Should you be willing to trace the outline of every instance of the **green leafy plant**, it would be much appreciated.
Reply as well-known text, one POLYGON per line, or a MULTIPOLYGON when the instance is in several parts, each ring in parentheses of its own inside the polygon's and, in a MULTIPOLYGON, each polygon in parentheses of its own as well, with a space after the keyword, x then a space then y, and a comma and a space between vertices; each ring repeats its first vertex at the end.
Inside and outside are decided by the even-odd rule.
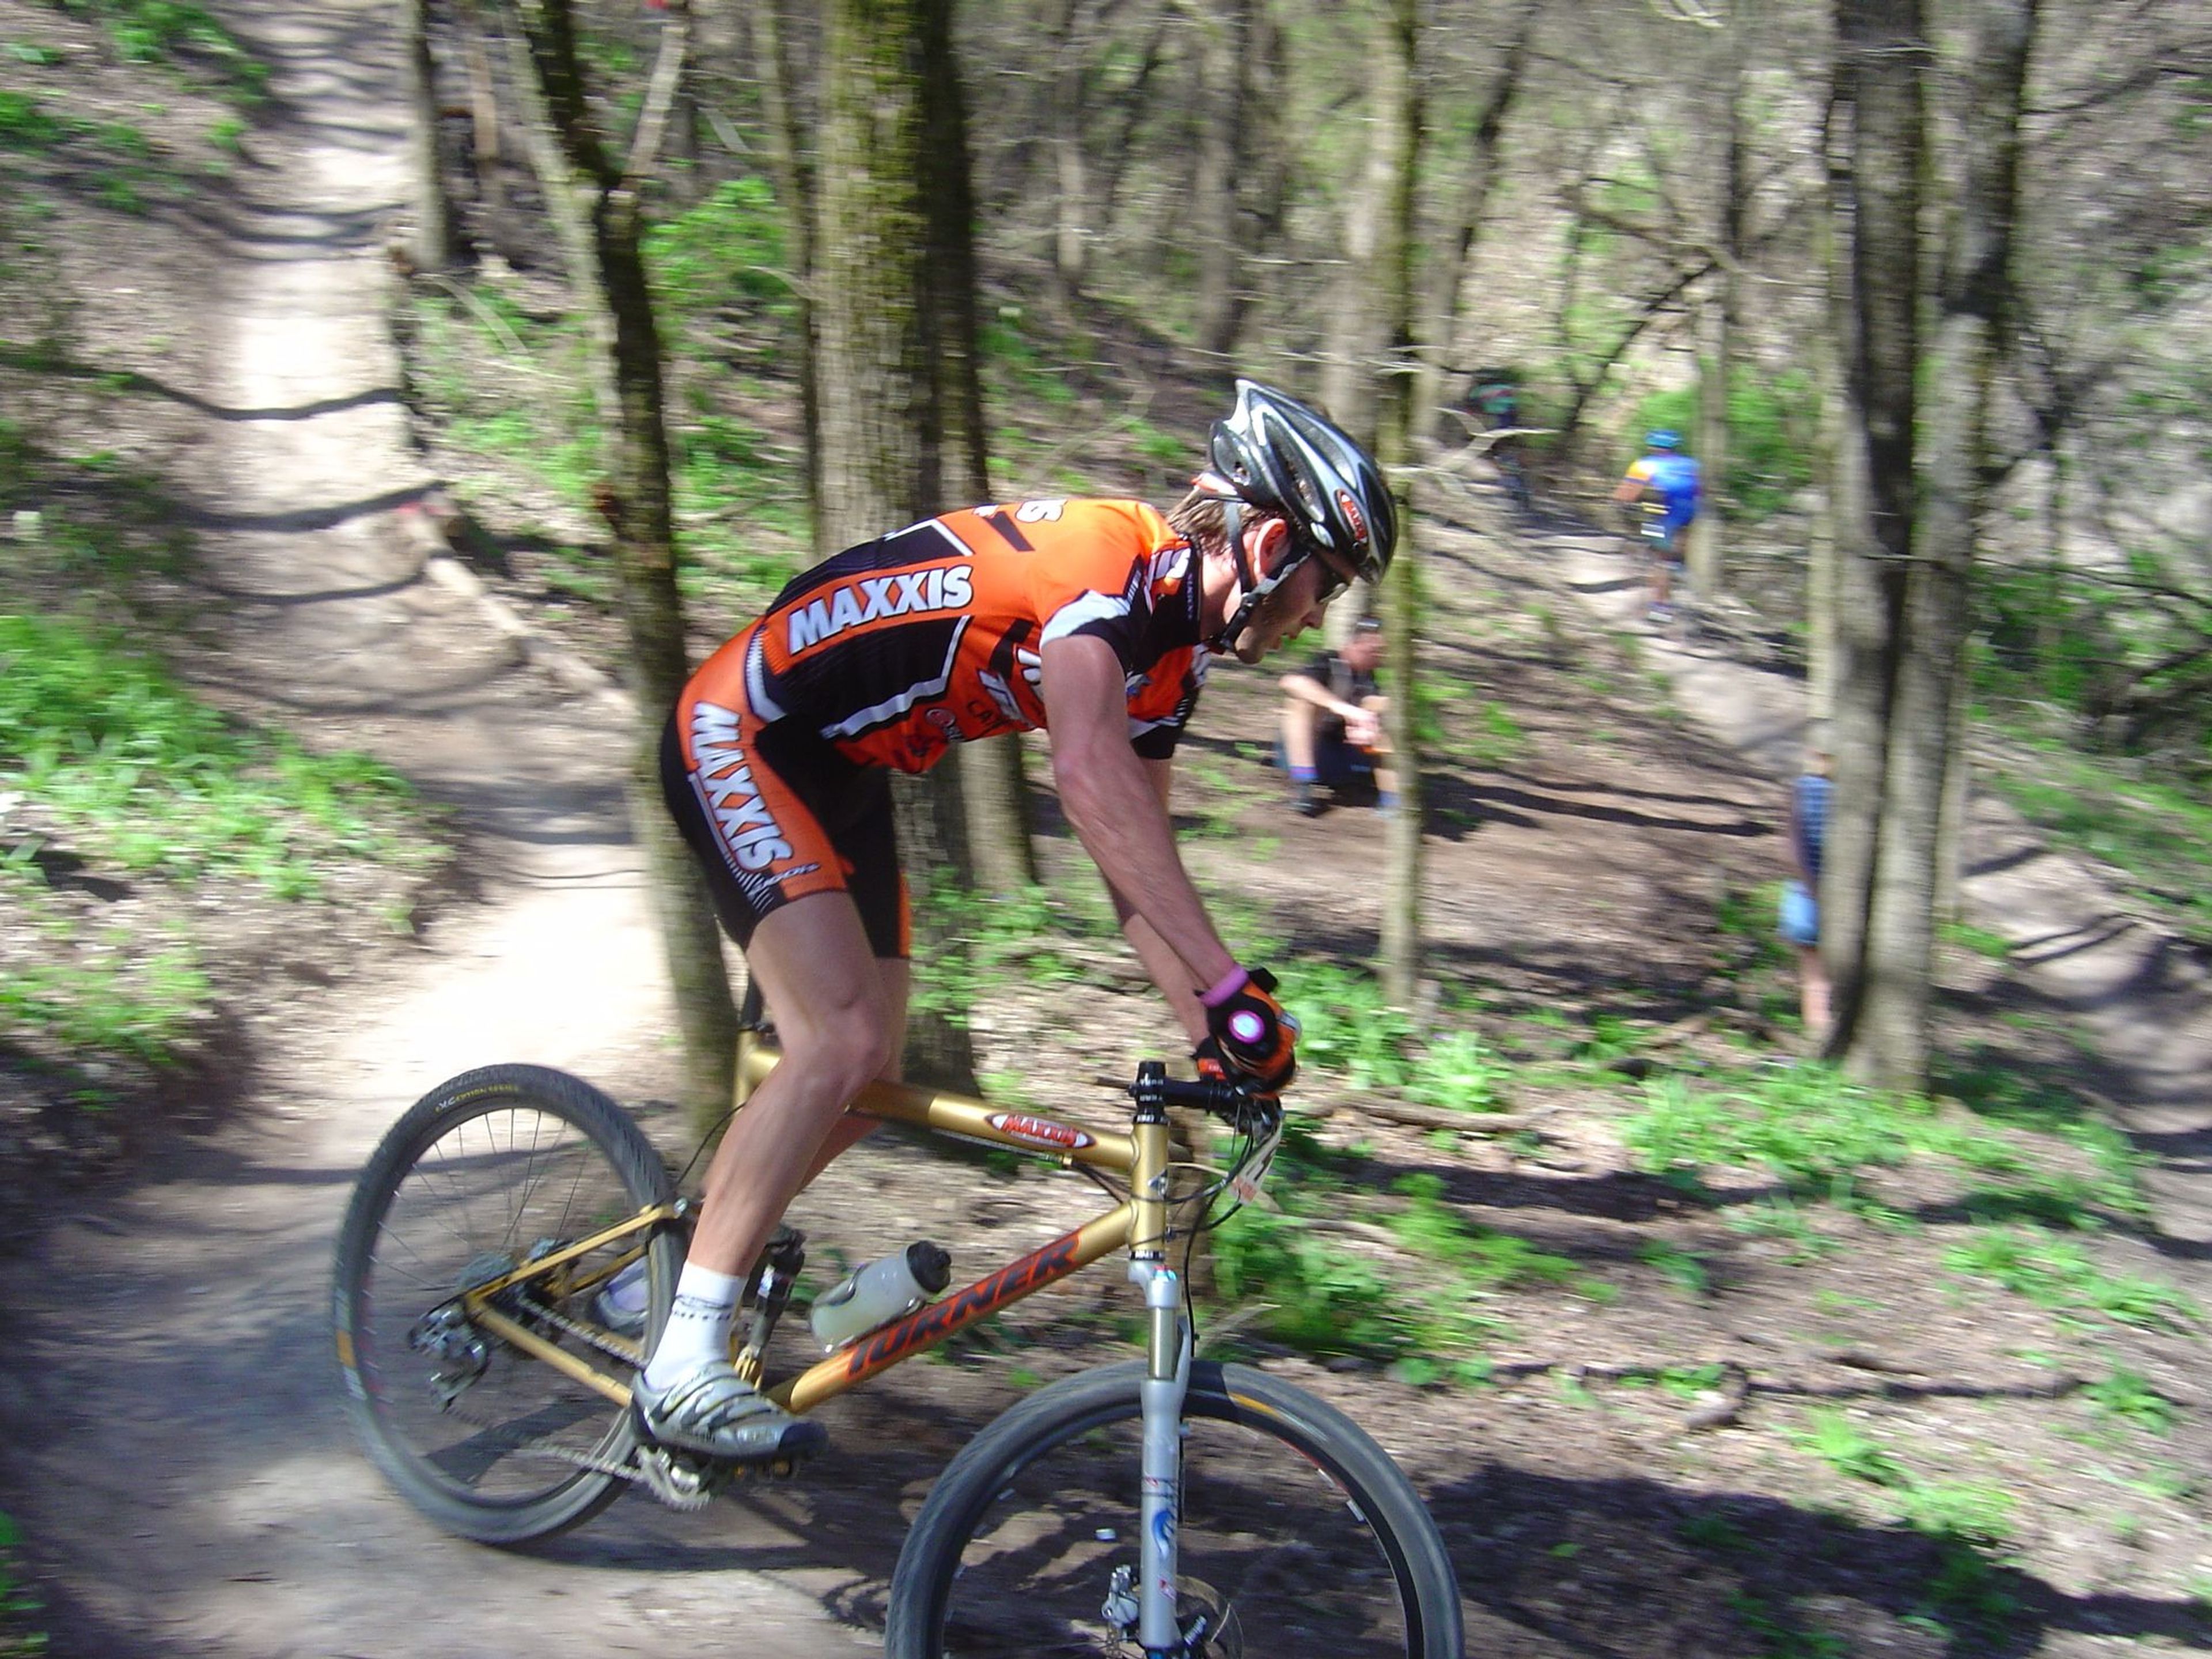
POLYGON ((1765 1659, 1844 1659, 1850 1651, 1850 1644, 1834 1633, 1805 1626, 1785 1607, 1773 1604, 1747 1590, 1736 1590, 1728 1598, 1730 1611, 1748 1633, 1759 1642, 1765 1659))
POLYGON ((1791 1436, 1799 1445, 1844 1476, 1884 1487, 1903 1487, 1910 1480, 1903 1466, 1879 1443, 1856 1427, 1841 1407, 1820 1407, 1807 1413, 1806 1426, 1791 1436))
POLYGON ((1647 1240, 1638 1249, 1638 1258, 1660 1273, 1669 1283, 1692 1298, 1704 1297, 1711 1290, 1711 1275, 1702 1261, 1694 1255, 1663 1240, 1647 1240))
POLYGON ((269 72, 209 10, 190 0, 59 0, 64 9, 96 18, 103 23, 120 57, 133 64, 167 64, 179 70, 202 70, 234 100, 246 105, 258 100, 265 90, 269 72))
POLYGON ((10 1516, 0 1511, 0 1659, 34 1659, 48 1651, 47 1636, 33 1626, 42 1604, 22 1572, 20 1554, 22 1540, 20 1527, 10 1516))
POLYGON ((1572 1259, 1545 1250, 1516 1236, 1470 1225, 1444 1200, 1442 1178, 1425 1170, 1401 1176, 1392 1187, 1407 1202, 1390 1219, 1390 1230, 1413 1255, 1452 1267, 1462 1290, 1484 1291, 1541 1285, 1569 1289, 1594 1300, 1609 1300, 1612 1288, 1589 1275, 1572 1259))
POLYGON ((1408 1342, 1403 1306, 1374 1265, 1298 1225, 1295 1219, 1248 1206, 1213 1236, 1215 1268, 1224 1290, 1234 1298, 1261 1304, 1259 1328, 1278 1340, 1306 1352, 1395 1358, 1408 1342))
POLYGON ((46 1031, 74 1052, 127 1055, 159 1066, 173 1062, 179 1040, 211 1007, 210 986, 189 948, 179 945, 134 958, 118 952, 95 958, 92 964, 32 962, 21 964, 0 981, 0 1032, 12 1026, 46 1031))
POLYGON ((1474 1031, 1462 1030, 1437 1037, 1413 1062, 1404 1093, 1413 1102, 1439 1108, 1477 1113, 1499 1109, 1504 1085, 1512 1069, 1474 1031))
POLYGON ((1353 1087, 1401 1089, 1413 1074, 1406 1053, 1414 1032, 1411 1020, 1385 1003, 1379 983, 1371 975, 1316 959, 1294 959, 1277 965, 1279 999, 1301 1022, 1300 1066, 1343 1076, 1353 1087))
POLYGON ((1040 886, 1011 897, 963 894, 939 884, 924 890, 919 902, 929 919, 930 935, 944 944, 915 961, 913 1004, 964 1024, 970 1010, 986 994, 1010 982, 1033 986, 1076 983, 1084 972, 1066 948, 1092 932, 1097 919, 1058 902, 1051 891, 1040 886))
POLYGON ((1743 1075, 1724 1087, 1698 1088, 1680 1075, 1668 1075, 1646 1083, 1644 1109, 1626 1123, 1624 1138, 1642 1167, 1654 1173, 1693 1182, 1701 1169, 1716 1166, 1764 1169, 1793 1194, 1850 1200, 1866 1170, 1902 1164, 1926 1138, 1930 1113, 1927 1106, 1862 1090, 1826 1067, 1798 1066, 1743 1075))
POLYGON ((1737 1553, 1751 1547, 1751 1540, 1736 1522, 1722 1512, 1705 1510, 1687 1516, 1676 1527, 1676 1535, 1694 1547, 1737 1553))
POLYGON ((2182 1330, 2199 1322, 2202 1316, 2192 1300, 2181 1291, 2137 1276, 2108 1271, 2097 1265, 2081 1244, 2030 1228, 1991 1226, 1975 1229, 1966 1240, 1947 1251, 1942 1262, 1948 1271, 1993 1282, 2043 1307, 2073 1314, 2093 1313, 2120 1323, 2148 1328, 2182 1330))
POLYGON ((288 737, 236 725, 188 694, 151 658, 112 633, 61 617, 0 617, 0 774, 86 835, 122 867, 191 876, 215 871, 246 872, 285 897, 307 897, 320 889, 319 860, 346 855, 416 863, 428 854, 410 792, 396 774, 361 755, 309 756, 288 737))
POLYGON ((2116 1363, 2105 1377, 2084 1386, 2082 1395, 2100 1417, 2132 1425, 2163 1436, 2172 1429, 2179 1412, 2173 1402, 2152 1387, 2142 1374, 2116 1363))

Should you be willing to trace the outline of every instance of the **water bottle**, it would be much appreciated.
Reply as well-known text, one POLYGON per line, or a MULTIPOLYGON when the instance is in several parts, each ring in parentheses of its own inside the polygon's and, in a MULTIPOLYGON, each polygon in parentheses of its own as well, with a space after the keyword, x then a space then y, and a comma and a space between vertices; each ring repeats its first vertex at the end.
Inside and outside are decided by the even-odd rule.
POLYGON ((812 1331, 826 1352, 831 1352, 917 1309, 946 1287, 950 1279, 950 1255, 945 1250, 927 1241, 916 1241, 903 1250, 864 1265, 814 1303, 810 1321, 812 1331))

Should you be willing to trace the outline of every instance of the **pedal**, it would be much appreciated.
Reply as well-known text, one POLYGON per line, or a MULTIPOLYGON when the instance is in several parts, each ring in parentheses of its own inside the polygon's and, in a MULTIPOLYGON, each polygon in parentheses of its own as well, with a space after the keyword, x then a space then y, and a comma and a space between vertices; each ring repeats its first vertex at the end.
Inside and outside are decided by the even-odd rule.
POLYGON ((640 1445, 634 1455, 638 1480, 655 1499, 678 1512, 695 1512, 707 1506, 728 1479, 728 1467, 692 1458, 682 1452, 653 1445, 640 1445))

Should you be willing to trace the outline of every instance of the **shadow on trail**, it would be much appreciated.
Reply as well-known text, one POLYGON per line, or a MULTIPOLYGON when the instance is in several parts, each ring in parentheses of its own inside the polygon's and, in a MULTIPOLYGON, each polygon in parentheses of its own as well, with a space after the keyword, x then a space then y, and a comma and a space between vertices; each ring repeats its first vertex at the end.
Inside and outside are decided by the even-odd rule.
POLYGON ((1640 829, 1756 839, 1775 834, 1772 823, 1739 817, 1721 821, 1656 814, 1623 806, 1609 806, 1508 786, 1474 782, 1446 775, 1430 780, 1440 810, 1471 811, 1479 817, 1493 815, 1499 806, 1518 807, 1529 813, 1553 817, 1572 817, 1640 829))
MULTIPOLYGON (((1450 1553, 1470 1617, 1470 1650, 1629 1659, 1664 1653, 1729 1655, 1825 1650, 1822 1634, 1855 1651, 2025 1659, 2060 1633, 2166 1642, 2191 1651, 2212 1648, 2212 1616, 2197 1602, 2122 1594, 2072 1595, 2009 1560, 2001 1547, 1960 1532, 1869 1522, 1739 1491, 1695 1492, 1636 1475, 1579 1479, 1497 1458, 1426 1486, 1425 1496, 1450 1553)), ((831 1615, 868 1630, 881 1629, 889 1581, 912 1506, 954 1450, 1012 1401, 1003 1385, 971 1373, 953 1380, 949 1394, 884 1384, 848 1402, 833 1449, 797 1481, 747 1485, 699 1517, 670 1517, 629 1499, 586 1528, 530 1549, 527 1554, 574 1571, 626 1571, 683 1579, 727 1571, 803 1575, 831 1615)))
POLYGON ((2058 1632, 2130 1639, 2160 1638, 2193 1650, 2212 1647, 2212 1617, 2200 1603, 2118 1594, 2073 1595, 2010 1563, 1998 1548, 1960 1534, 1861 1522, 1765 1498, 1735 1492, 1692 1494, 1642 1478, 1577 1480, 1497 1462, 1428 1495, 1474 1611, 1469 1647, 1486 1650, 1516 1632, 1549 1644, 1537 1652, 1626 1656, 1671 1651, 1712 1654, 1885 1650, 2009 1659, 2038 1652, 2058 1632))
POLYGON ((234 422, 307 420, 371 405, 399 403, 402 395, 396 386, 373 387, 341 397, 285 407, 239 408, 223 405, 155 375, 135 370, 111 370, 55 350, 0 343, 0 367, 70 380, 100 383, 107 391, 140 393, 161 398, 218 421, 234 422))

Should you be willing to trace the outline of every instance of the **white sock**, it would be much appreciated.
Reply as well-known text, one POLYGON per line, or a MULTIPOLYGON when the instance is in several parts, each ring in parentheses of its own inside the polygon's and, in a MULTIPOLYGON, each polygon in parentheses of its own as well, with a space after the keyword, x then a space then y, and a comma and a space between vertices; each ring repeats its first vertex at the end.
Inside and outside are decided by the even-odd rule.
POLYGON ((706 1361, 729 1359, 731 1330, 743 1283, 738 1276, 719 1273, 687 1262, 681 1272, 667 1323, 645 1371, 645 1382, 654 1389, 664 1389, 706 1361))

